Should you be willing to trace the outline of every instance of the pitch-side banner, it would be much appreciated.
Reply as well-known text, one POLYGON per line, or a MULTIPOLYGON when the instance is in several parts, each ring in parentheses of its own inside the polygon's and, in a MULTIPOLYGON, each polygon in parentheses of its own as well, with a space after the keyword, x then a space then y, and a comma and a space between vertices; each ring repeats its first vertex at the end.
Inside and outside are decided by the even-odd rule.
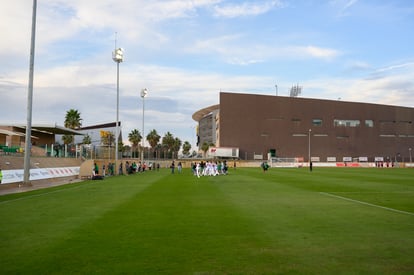
MULTIPOLYGON (((55 178, 73 176, 79 175, 80 167, 59 167, 57 168, 48 168, 30 169, 30 181, 37 180, 55 178)), ((24 169, 19 169, 17 170, 3 170, 3 179, 1 184, 13 183, 18 182, 22 182, 24 178, 24 169)))

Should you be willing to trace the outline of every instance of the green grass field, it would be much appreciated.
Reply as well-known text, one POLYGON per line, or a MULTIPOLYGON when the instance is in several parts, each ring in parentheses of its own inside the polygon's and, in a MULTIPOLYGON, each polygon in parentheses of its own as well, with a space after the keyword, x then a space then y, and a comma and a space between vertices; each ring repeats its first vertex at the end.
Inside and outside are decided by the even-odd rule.
POLYGON ((146 274, 414 274, 414 169, 400 169, 315 168, 312 173, 305 169, 271 169, 265 174, 258 168, 239 168, 224 176, 195 178, 188 170, 172 175, 169 170, 153 171, 138 175, 107 178, 103 181, 88 181, 24 193, 0 196, 0 274, 51 274, 90 273, 113 274, 125 273, 146 274))

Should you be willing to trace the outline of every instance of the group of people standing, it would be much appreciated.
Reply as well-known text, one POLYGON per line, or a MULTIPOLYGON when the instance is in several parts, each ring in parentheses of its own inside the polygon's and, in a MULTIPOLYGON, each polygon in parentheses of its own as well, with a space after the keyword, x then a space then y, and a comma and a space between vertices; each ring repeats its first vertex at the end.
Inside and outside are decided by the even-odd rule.
POLYGON ((212 176, 223 175, 227 175, 228 169, 227 163, 225 159, 223 162, 219 161, 209 161, 205 162, 201 161, 201 162, 192 163, 192 169, 193 175, 197 176, 199 178, 202 176, 212 176))
MULTIPOLYGON (((160 164, 151 163, 148 166, 145 162, 141 163, 141 161, 137 163, 135 162, 129 163, 131 162, 127 161, 125 163, 125 170, 126 174, 134 174, 140 172, 145 172, 147 169, 152 170, 159 170, 160 166, 160 164)), ((113 176, 115 172, 115 163, 108 163, 107 167, 105 164, 102 165, 101 172, 97 163, 94 163, 92 171, 92 177, 100 176, 101 177, 109 176, 113 176)), ((124 166, 122 161, 119 165, 119 169, 118 174, 123 176, 124 172, 124 166)))
POLYGON ((129 174, 134 174, 138 172, 145 172, 146 168, 147 170, 147 165, 144 161, 142 164, 140 160, 138 163, 138 165, 135 161, 130 164, 129 161, 126 161, 125 165, 126 173, 129 174))
POLYGON ((102 166, 101 172, 103 173, 99 173, 99 167, 97 163, 94 163, 92 174, 94 176, 95 176, 99 175, 103 177, 108 176, 113 176, 115 171, 114 172, 115 166, 115 164, 113 163, 108 163, 107 168, 104 163, 102 166))
MULTIPOLYGON (((175 161, 172 161, 171 165, 170 166, 171 172, 173 175, 175 170, 176 164, 175 166, 175 161)), ((182 171, 182 163, 180 162, 178 162, 177 167, 178 173, 181 173, 182 171)))

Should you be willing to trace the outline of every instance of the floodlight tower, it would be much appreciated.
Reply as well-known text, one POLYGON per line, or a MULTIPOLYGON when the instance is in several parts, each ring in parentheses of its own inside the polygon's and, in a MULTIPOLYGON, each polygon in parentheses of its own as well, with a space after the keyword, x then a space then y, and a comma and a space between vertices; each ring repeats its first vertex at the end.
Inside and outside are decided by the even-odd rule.
POLYGON ((145 98, 148 94, 148 90, 145 88, 141 90, 142 106, 142 142, 141 159, 141 165, 145 164, 144 163, 144 138, 145 140, 144 131, 144 113, 145 109, 144 106, 145 98))
POLYGON ((302 90, 302 87, 297 84, 298 85, 292 86, 292 88, 290 90, 290 97, 297 97, 301 94, 302 90))
POLYGON ((115 48, 115 49, 112 54, 112 58, 117 64, 117 96, 116 117, 116 124, 115 151, 115 174, 119 174, 118 161, 118 151, 119 127, 119 65, 124 59, 123 53, 124 55, 124 50, 121 48, 115 48))

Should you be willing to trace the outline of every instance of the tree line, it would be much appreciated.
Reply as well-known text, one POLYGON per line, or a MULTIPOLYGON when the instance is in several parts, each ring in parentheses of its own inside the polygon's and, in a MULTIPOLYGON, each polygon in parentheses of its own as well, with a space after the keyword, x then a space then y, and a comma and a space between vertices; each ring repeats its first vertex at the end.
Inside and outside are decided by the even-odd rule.
MULTIPOLYGON (((150 146, 149 150, 155 155, 156 154, 162 152, 165 157, 176 157, 181 148, 183 155, 190 155, 191 146, 190 142, 186 141, 182 142, 178 137, 174 137, 174 135, 168 131, 162 138, 154 128, 145 137, 150 146)), ((132 146, 124 145, 122 140, 118 140, 118 147, 120 152, 131 152, 131 157, 138 157, 139 152, 146 149, 142 147, 142 135, 138 129, 133 129, 128 135, 128 140, 132 146)), ((65 127, 75 130, 79 130, 81 128, 83 120, 79 111, 75 109, 71 109, 66 112, 64 124, 65 127)), ((110 131, 100 130, 101 145, 112 146, 115 142, 115 134, 110 131)), ((64 144, 74 144, 74 135, 65 135, 61 138, 64 144)), ((92 142, 90 135, 85 135, 81 144, 91 144, 92 142)), ((197 154, 194 150, 192 155, 197 154)))

